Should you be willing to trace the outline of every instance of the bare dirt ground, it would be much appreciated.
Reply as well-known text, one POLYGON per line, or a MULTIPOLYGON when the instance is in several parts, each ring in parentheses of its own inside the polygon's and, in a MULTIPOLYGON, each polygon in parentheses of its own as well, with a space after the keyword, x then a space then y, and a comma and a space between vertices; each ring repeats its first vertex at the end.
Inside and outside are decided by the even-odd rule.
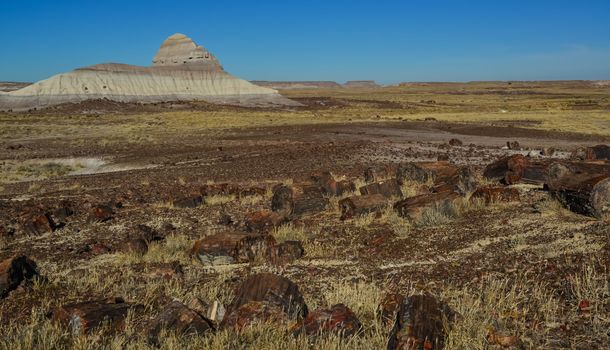
POLYGON ((141 330, 173 298, 189 305, 194 298, 229 305, 236 286, 250 274, 267 271, 284 275, 297 284, 311 310, 342 302, 354 311, 364 326, 363 334, 353 337, 294 338, 281 326, 257 326, 244 331, 220 330, 204 337, 168 336, 161 348, 301 348, 384 349, 389 335, 374 313, 386 292, 429 293, 443 300, 460 315, 447 331, 446 349, 486 349, 503 347, 490 333, 515 338, 507 347, 534 349, 586 349, 610 347, 610 223, 570 212, 539 187, 516 185, 522 198, 517 202, 467 206, 456 215, 424 223, 413 223, 393 212, 390 199, 384 213, 340 221, 336 196, 324 211, 299 217, 271 231, 277 240, 296 239, 303 241, 305 256, 283 266, 262 262, 209 267, 187 255, 195 240, 219 232, 243 230, 246 214, 271 207, 271 188, 278 183, 304 183, 316 172, 329 171, 337 178, 363 183, 363 172, 369 167, 389 170, 380 177, 392 178, 394 169, 403 162, 434 161, 446 155, 451 163, 473 166, 479 174, 484 166, 504 155, 556 148, 553 158, 566 159, 575 148, 610 142, 610 115, 609 88, 590 86, 586 82, 560 83, 502 83, 418 85, 375 89, 286 90, 286 94, 307 106, 285 111, 240 108, 193 103, 128 105, 97 101, 20 114, 0 114, 0 260, 23 253, 37 263, 42 280, 24 284, 0 300, 0 348, 149 348, 141 330), (145 306, 130 318, 125 332, 117 334, 95 333, 76 337, 44 316, 55 307, 68 303, 116 297, 145 306), (195 208, 176 208, 171 201, 200 191, 202 185, 225 182, 264 188, 266 193, 245 197, 230 195, 211 196, 195 208), (29 233, 22 224, 29 212, 68 207, 74 212, 53 232, 29 233), (138 232, 138 225, 148 225, 166 238, 150 244, 144 256, 125 249, 130 235, 138 232), (101 223, 90 219, 93 206, 108 205, 113 209, 112 218, 101 223), (170 263, 178 264, 183 272, 160 278, 153 271, 170 263), (518 141, 519 149, 505 149, 506 141, 518 141), (448 146, 449 139, 461 139, 462 145, 448 146))

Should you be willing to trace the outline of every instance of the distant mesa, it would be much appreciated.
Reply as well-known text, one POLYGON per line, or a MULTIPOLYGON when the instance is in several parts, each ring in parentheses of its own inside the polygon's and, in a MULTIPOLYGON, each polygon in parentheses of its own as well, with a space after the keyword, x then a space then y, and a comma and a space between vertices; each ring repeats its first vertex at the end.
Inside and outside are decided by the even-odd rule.
POLYGON ((250 81, 254 84, 259 86, 285 90, 296 89, 308 89, 331 88, 362 88, 381 87, 374 80, 356 80, 354 81, 348 81, 344 84, 340 84, 334 81, 250 81))
POLYGON ((153 103, 155 102, 200 100, 215 103, 248 106, 297 106, 301 104, 281 96, 275 89, 259 86, 233 76, 226 72, 213 54, 183 34, 174 34, 165 40, 154 58, 152 66, 146 67, 115 63, 99 64, 56 75, 48 79, 7 92, 0 92, 0 110, 25 110, 50 106, 70 102, 78 102, 94 99, 105 99, 121 102, 153 103))
POLYGON ((353 88, 363 88, 380 87, 375 81, 371 80, 356 80, 354 81, 347 81, 344 85, 344 87, 353 88))

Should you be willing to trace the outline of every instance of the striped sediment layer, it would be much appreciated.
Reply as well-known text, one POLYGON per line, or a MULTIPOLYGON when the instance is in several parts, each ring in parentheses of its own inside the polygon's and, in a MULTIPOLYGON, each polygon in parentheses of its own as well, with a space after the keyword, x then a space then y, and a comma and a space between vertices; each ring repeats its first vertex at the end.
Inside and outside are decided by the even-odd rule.
POLYGON ((120 102, 133 102, 146 103, 187 100, 185 101, 200 100, 215 103, 251 106, 267 106, 271 105, 290 106, 299 104, 282 96, 276 90, 255 85, 227 73, 213 55, 182 34, 174 34, 166 40, 153 60, 153 66, 145 67, 113 63, 90 66, 54 76, 17 90, 6 93, 0 93, 0 110, 25 110, 45 107, 68 102, 79 102, 91 99, 107 99, 120 102))

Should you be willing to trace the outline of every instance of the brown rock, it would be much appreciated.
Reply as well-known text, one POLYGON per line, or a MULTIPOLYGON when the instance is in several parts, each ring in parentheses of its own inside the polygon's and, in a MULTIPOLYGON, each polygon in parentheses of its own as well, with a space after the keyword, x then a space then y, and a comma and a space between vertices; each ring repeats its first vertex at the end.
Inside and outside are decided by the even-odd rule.
POLYGON ((403 350, 430 349, 439 350, 443 348, 446 334, 443 324, 451 321, 453 317, 452 313, 448 306, 441 302, 431 295, 414 295, 404 299, 401 305, 393 328, 389 338, 387 350, 403 350))
POLYGON ((250 276, 240 285, 232 302, 227 310, 228 316, 245 305, 251 302, 261 302, 267 304, 266 308, 270 306, 279 308, 290 320, 301 319, 307 315, 307 306, 299 290, 298 286, 285 277, 279 275, 268 273, 259 273, 250 276))
POLYGON ((195 242, 190 254, 197 257, 205 265, 219 265, 235 263, 244 263, 253 262, 258 257, 267 257, 271 248, 275 245, 275 241, 272 236, 268 235, 254 234, 235 232, 226 232, 208 236, 195 242))
POLYGON ((361 332, 363 327, 361 323, 353 312, 348 307, 343 304, 337 304, 328 309, 317 309, 309 313, 305 319, 297 323, 292 329, 295 336, 304 333, 309 336, 315 336, 327 333, 334 333, 342 336, 349 337, 353 336, 361 332))
POLYGON ((279 226, 287 221, 286 216, 276 212, 265 210, 261 210, 263 211, 259 211, 247 214, 245 218, 245 226, 248 231, 257 232, 267 232, 274 228, 279 226))
POLYGON ((365 182, 368 183, 376 182, 377 180, 377 175, 375 169, 372 167, 367 167, 369 168, 365 169, 364 176, 365 182))
POLYGON ((449 140, 448 143, 450 146, 462 146, 463 144, 464 143, 460 140, 456 138, 453 138, 449 140))
POLYGON ((159 335, 163 329, 177 334, 181 336, 203 335, 214 331, 214 327, 212 322, 197 312, 189 308, 183 304, 177 301, 171 301, 149 325, 146 331, 149 343, 157 344, 159 335))
POLYGON ((474 192, 471 197, 471 200, 477 199, 481 199, 487 204, 498 202, 505 202, 520 201, 520 194, 517 188, 497 187, 481 187, 474 192))
POLYGON ((507 141, 507 143, 506 144, 508 149, 513 150, 518 150, 520 149, 520 145, 518 141, 507 141))
POLYGON ((392 327, 396 320, 399 309, 402 304, 405 297, 401 294, 397 293, 387 293, 383 298, 377 310, 377 314, 383 326, 388 326, 392 327))
POLYGON ((396 178, 401 184, 408 181, 425 182, 430 180, 434 181, 438 177, 448 177, 457 173, 458 168, 448 162, 440 161, 434 162, 419 162, 417 163, 411 162, 400 164, 396 171, 396 178))
POLYGON ((610 160, 610 146, 606 145, 598 145, 591 147, 587 147, 585 151, 585 160, 610 160))
POLYGON ((260 323, 267 324, 284 324, 289 323, 290 319, 280 306, 268 302, 258 301, 250 301, 240 306, 224 318, 221 325, 225 328, 236 330, 241 330, 249 326, 260 323))
POLYGON ((37 266, 35 262, 24 255, 20 255, 6 259, 0 263, 0 298, 4 298, 11 291, 17 288, 23 281, 31 279, 38 275, 37 266))
POLYGON ((340 200, 338 203, 342 213, 341 218, 342 220, 366 214, 382 211, 385 206, 386 206, 387 202, 386 198, 380 194, 370 194, 372 195, 358 196, 353 196, 340 200))
POLYGON ((91 216, 94 221, 101 222, 107 221, 113 218, 114 213, 112 208, 110 206, 106 205, 96 205, 98 206, 94 206, 91 210, 91 216))
POLYGON ((22 227, 24 231, 28 234, 33 235, 39 235, 52 232, 56 227, 50 216, 46 214, 39 214, 27 215, 22 221, 22 227))
POLYGON ((119 298, 111 301, 106 300, 98 301, 91 301, 69 304, 55 308, 52 312, 52 320, 69 329, 70 333, 77 335, 90 333, 97 328, 101 326, 108 327, 108 331, 115 332, 123 331, 125 327, 125 319, 130 309, 138 306, 125 302, 119 298))
POLYGON ((396 179, 391 179, 385 181, 373 183, 362 187, 359 189, 361 194, 364 195, 380 194, 387 198, 396 197, 402 197, 402 193, 400 185, 396 179))
POLYGON ((282 185, 274 186, 273 192, 272 205, 272 210, 282 215, 295 218, 308 214, 318 213, 326 209, 328 201, 323 192, 316 186, 293 186, 291 187, 282 185))
POLYGON ((135 234, 134 237, 138 237, 144 239, 147 243, 164 240, 165 239, 165 235, 158 232, 154 229, 146 225, 141 224, 137 226, 138 233, 135 234))

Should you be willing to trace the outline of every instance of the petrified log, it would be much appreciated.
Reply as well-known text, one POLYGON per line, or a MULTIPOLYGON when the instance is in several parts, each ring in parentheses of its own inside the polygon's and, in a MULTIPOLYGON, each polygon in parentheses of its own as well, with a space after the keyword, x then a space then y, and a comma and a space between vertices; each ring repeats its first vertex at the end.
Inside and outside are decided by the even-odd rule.
POLYGON ((323 192, 317 186, 291 186, 279 185, 274 187, 272 201, 272 210, 288 217, 299 217, 303 215, 317 213, 325 210, 328 204, 328 199, 325 197, 323 192))
POLYGON ((381 322, 384 327, 393 327, 397 317, 397 314, 402 304, 405 297, 401 294, 397 293, 389 293, 384 296, 377 309, 377 315, 381 322))
POLYGON ((451 191, 456 192, 462 195, 466 195, 475 191, 478 185, 478 181, 476 177, 475 172, 471 167, 460 167, 455 173, 449 176, 438 177, 435 181, 435 185, 430 191, 439 193, 451 191))
POLYGON ((316 185, 321 189, 323 193, 329 195, 334 196, 338 196, 342 195, 346 193, 355 191, 355 184, 349 180, 336 181, 330 172, 329 171, 314 174, 311 178, 316 185))
POLYGON ((226 232, 208 236, 195 242, 191 250, 191 255, 196 257, 205 265, 220 265, 236 263, 245 263, 254 261, 258 257, 267 257, 269 250, 276 244, 274 239, 271 235, 252 234, 236 232, 226 232))
POLYGON ((495 162, 488 165, 483 172, 483 176, 488 179, 491 180, 499 181, 506 184, 513 184, 521 182, 535 184, 542 184, 546 182, 547 176, 547 170, 549 162, 544 160, 536 161, 529 159, 522 155, 518 154, 499 159, 495 162))
POLYGON ((263 302, 270 305, 279 307, 290 319, 301 319, 307 315, 308 310, 302 295, 299 290, 298 286, 285 277, 270 273, 259 273, 250 276, 239 286, 236 295, 226 311, 230 314, 242 306, 250 302, 263 302))
POLYGON ((404 163, 399 166, 396 172, 396 178, 401 184, 409 181, 426 182, 430 180, 434 181, 439 177, 448 177, 453 175, 457 172, 458 168, 446 161, 437 161, 435 162, 420 162, 416 163, 412 162, 404 163))
POLYGON ((148 245, 146 241, 142 238, 129 238, 125 246, 125 251, 133 253, 137 255, 143 255, 147 253, 148 251, 148 245))
POLYGON ((450 146, 462 146, 463 144, 464 143, 460 140, 456 138, 453 138, 449 140, 448 143, 450 146))
POLYGON ((400 306, 394 326, 390 334, 387 350, 412 350, 421 349, 438 350, 443 349, 446 335, 444 325, 452 320, 453 314, 446 304, 439 301, 434 297, 430 295, 414 295, 404 299, 400 306))
POLYGON ((361 323, 353 312, 348 307, 343 304, 337 304, 328 309, 317 309, 309 313, 305 319, 297 323, 292 329, 294 335, 297 336, 303 333, 309 336, 315 336, 327 333, 334 333, 346 337, 350 337, 359 333, 363 328, 361 323))
POLYGON ((416 221, 420 220, 423 214, 429 210, 438 210, 449 215, 454 212, 454 203, 460 196, 457 192, 447 192, 433 193, 415 196, 396 202, 394 208, 401 216, 409 218, 416 221))
POLYGON ((300 258, 305 254, 303 246, 300 241, 296 240, 288 240, 275 245, 268 250, 268 260, 272 263, 278 265, 283 265, 294 261, 300 258))
POLYGON ((338 204, 341 210, 341 219, 343 220, 357 216, 381 211, 386 204, 386 198, 380 194, 371 194, 373 195, 353 196, 340 200, 338 204))
POLYGON ((215 330, 212 322, 197 312, 189 308, 183 304, 177 301, 171 301, 163 310, 149 325, 146 331, 149 343, 157 344, 159 335, 163 329, 176 333, 178 335, 202 335, 215 330))
POLYGON ((387 198, 394 197, 402 197, 402 193, 400 185, 396 179, 392 179, 384 181, 372 183, 368 185, 364 186, 359 189, 361 194, 364 195, 380 194, 387 198))
POLYGON ((610 146, 606 145, 598 145, 591 147, 587 147, 585 150, 585 159, 588 160, 610 160, 610 146))
POLYGON ((471 196, 471 200, 478 199, 483 200, 485 204, 488 204, 496 202, 505 202, 520 201, 520 194, 517 188, 500 187, 496 187, 488 186, 486 187, 482 187, 476 190, 471 196))
POLYGON ((77 335, 89 333, 101 326, 108 327, 108 330, 115 332, 124 330, 125 326, 125 319, 130 309, 137 306, 129 303, 125 303, 122 299, 118 298, 114 300, 91 301, 69 304, 55 308, 52 312, 52 320, 68 328, 72 334, 77 335))
POLYGON ((587 175, 565 176, 549 184, 549 191, 564 204, 569 209, 574 212, 599 218, 604 218, 610 215, 610 174, 606 174, 593 177, 587 175))
POLYGON ((9 292, 15 289, 25 280, 31 279, 38 275, 37 266, 34 261, 23 255, 9 258, 1 262, 0 263, 0 298, 4 298, 9 292))
POLYGON ((56 228, 55 224, 49 215, 44 213, 37 213, 30 215, 24 215, 22 219, 22 227, 24 231, 28 234, 33 235, 39 235, 52 232, 56 228))
POLYGON ((112 207, 108 205, 97 205, 93 207, 92 208, 90 214, 91 214, 91 218, 95 221, 99 222, 103 222, 112 219, 114 214, 112 207))
POLYGON ((275 212, 267 210, 259 211, 247 214, 245 218, 245 225, 246 229, 252 232, 267 232, 272 229, 279 226, 287 221, 287 217, 285 215, 275 212))
POLYGON ((258 323, 271 324, 288 324, 291 320, 287 314, 283 311, 282 307, 275 304, 263 301, 249 301, 228 314, 224 317, 221 324, 223 328, 230 329, 238 331, 258 323))

